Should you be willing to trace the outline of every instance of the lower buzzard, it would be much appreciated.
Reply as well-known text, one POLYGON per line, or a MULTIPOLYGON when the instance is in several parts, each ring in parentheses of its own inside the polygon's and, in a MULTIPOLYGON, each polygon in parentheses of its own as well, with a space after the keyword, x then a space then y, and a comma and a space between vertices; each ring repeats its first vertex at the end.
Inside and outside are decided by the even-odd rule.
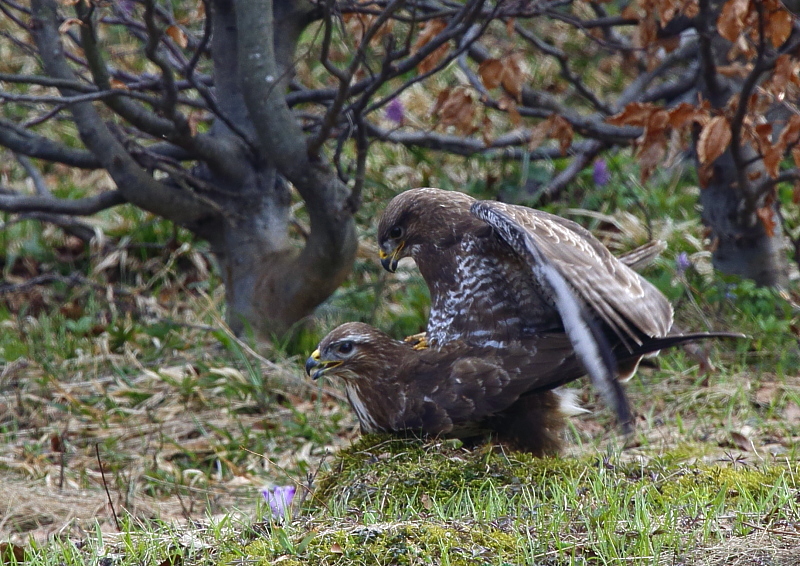
MULTIPOLYGON (((348 400, 359 421, 362 432, 410 432, 467 439, 478 438, 491 434, 510 447, 540 455, 556 453, 561 445, 560 433, 565 423, 565 416, 579 412, 567 390, 553 390, 585 374, 583 366, 576 356, 569 338, 563 333, 541 333, 503 347, 474 347, 457 340, 435 347, 419 350, 406 342, 395 340, 366 323, 350 322, 333 329, 322 341, 306 362, 306 372, 314 379, 324 376, 340 378, 344 383, 348 400)), ((621 361, 684 342, 709 337, 706 333, 646 340, 631 351, 619 344, 614 351, 621 361)))

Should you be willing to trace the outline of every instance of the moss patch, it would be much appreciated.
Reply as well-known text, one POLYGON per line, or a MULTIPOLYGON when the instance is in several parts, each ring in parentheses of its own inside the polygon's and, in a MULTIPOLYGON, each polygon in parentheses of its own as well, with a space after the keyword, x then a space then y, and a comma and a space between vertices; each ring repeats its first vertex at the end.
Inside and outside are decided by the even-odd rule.
POLYGON ((489 525, 452 522, 435 524, 419 521, 409 522, 383 523, 368 525, 350 522, 335 529, 308 532, 294 540, 280 543, 279 537, 254 542, 246 548, 249 558, 261 558, 260 564, 283 564, 288 566, 312 564, 332 565, 343 564, 407 565, 436 563, 457 566, 475 566, 487 564, 518 563, 524 557, 515 538, 489 525))
POLYGON ((422 496, 429 498, 446 497, 463 490, 482 490, 488 485, 513 493, 522 485, 547 485, 548 481, 577 477, 586 466, 586 462, 574 459, 548 458, 536 458, 524 453, 505 454, 489 446, 470 451, 459 448, 457 442, 439 441, 425 443, 412 439, 401 439, 379 435, 367 435, 348 448, 339 452, 329 471, 321 475, 312 505, 363 507, 380 498, 386 497, 418 502, 422 496))

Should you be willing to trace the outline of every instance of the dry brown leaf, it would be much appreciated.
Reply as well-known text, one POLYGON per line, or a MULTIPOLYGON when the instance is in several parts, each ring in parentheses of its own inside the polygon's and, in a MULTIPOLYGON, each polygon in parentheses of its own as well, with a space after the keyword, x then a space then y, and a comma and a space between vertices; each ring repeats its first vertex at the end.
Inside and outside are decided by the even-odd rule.
POLYGON ((752 63, 740 63, 736 62, 729 65, 720 65, 716 67, 716 71, 721 75, 727 77, 740 78, 744 78, 751 72, 753 67, 752 63))
POLYGON ((654 44, 658 38, 659 24, 654 13, 648 13, 644 18, 639 19, 639 25, 637 29, 637 37, 636 41, 637 47, 645 49, 654 44))
POLYGON ((754 135, 754 139, 757 145, 762 152, 772 145, 772 141, 773 125, 770 123, 757 124, 753 130, 754 135))
POLYGON ((717 30, 722 37, 734 43, 745 28, 745 20, 750 8, 750 0, 728 0, 723 7, 717 22, 717 30))
POLYGON ((464 134, 469 134, 475 131, 474 121, 475 111, 476 111, 474 101, 468 92, 462 88, 455 89, 446 89, 441 92, 437 98, 433 113, 439 120, 442 125, 449 126, 455 126, 458 131, 464 134))
POLYGON ((787 54, 783 54, 778 57, 775 63, 774 70, 768 81, 765 85, 765 89, 774 96, 780 99, 785 97, 787 85, 793 81, 798 66, 798 62, 794 60, 787 54))
POLYGON ((574 135, 573 129, 570 123, 564 118, 558 115, 551 116, 552 123, 550 136, 559 141, 561 154, 566 155, 567 151, 571 145, 574 135))
POLYGON ((512 17, 506 21, 506 30, 509 37, 513 37, 515 29, 515 25, 516 19, 512 17))
POLYGON ((548 118, 535 126, 531 129, 528 144, 528 150, 533 151, 541 145, 548 136, 551 126, 551 119, 548 118))
MULTIPOLYGON (((427 21, 412 49, 412 54, 415 54, 426 45, 432 41, 437 35, 447 27, 447 21, 440 19, 427 21)), ((420 74, 425 74, 431 71, 446 55, 449 50, 449 43, 444 43, 435 50, 419 63, 418 70, 420 74)))
POLYGON ((640 167, 640 174, 641 182, 645 183, 654 170, 662 163, 666 152, 666 138, 662 136, 649 136, 645 140, 640 147, 636 157, 640 167))
POLYGON ((0 564, 7 565, 25 562, 25 549, 18 545, 8 542, 2 542, 0 545, 0 564))
POLYGON ((793 114, 781 132, 779 136, 777 144, 783 153, 788 147, 796 145, 800 139, 800 115, 793 114))
POLYGON ((71 17, 73 18, 68 18, 63 21, 59 27, 58 30, 60 34, 66 33, 70 28, 74 26, 79 26, 83 24, 79 18, 71 17))
POLYGON ((697 146, 698 158, 701 164, 709 164, 714 162, 717 158, 721 156, 728 147, 731 140, 731 133, 730 124, 725 116, 716 116, 709 121, 703 128, 700 134, 697 146))
POLYGON ((175 25, 171 25, 166 28, 165 32, 178 46, 182 48, 186 48, 188 44, 188 38, 185 32, 179 27, 175 25))
POLYGON ((687 102, 683 102, 668 111, 669 125, 672 129, 680 130, 694 122, 699 122, 708 116, 707 110, 695 106, 687 102))
POLYGON ((498 108, 507 112, 510 120, 513 126, 518 127, 521 123, 522 119, 520 114, 517 108, 516 102, 512 99, 506 96, 500 100, 498 104, 498 108))
POLYGON ((714 175, 714 169, 712 164, 701 164, 698 170, 698 179, 699 185, 701 189, 708 187, 713 179, 714 175))
POLYGON ((752 442, 749 438, 742 434, 734 431, 731 431, 731 439, 734 445, 738 448, 743 451, 750 451, 752 446, 752 442))
POLYGON ((521 100, 523 81, 523 76, 518 53, 502 59, 503 71, 501 75, 501 81, 503 88, 519 102, 521 100))
POLYGON ((490 58, 483 61, 479 66, 478 73, 485 87, 490 90, 498 87, 501 83, 501 78, 504 70, 503 63, 498 59, 490 58))
POLYGON ((793 16, 787 10, 783 9, 772 13, 766 18, 766 26, 765 33, 772 43, 773 47, 778 48, 786 41, 791 33, 793 24, 793 16))
POLYGON ((487 147, 491 146, 492 142, 492 137, 494 128, 493 124, 488 116, 484 115, 479 128, 484 145, 487 147))
POLYGON ((763 163, 768 175, 773 178, 777 177, 783 153, 777 145, 768 147, 763 153, 763 163))
POLYGON ((767 236, 774 237, 776 225, 774 212, 771 206, 764 206, 756 210, 756 213, 764 228, 767 236))
POLYGON ((651 103, 632 102, 626 106, 622 112, 606 119, 606 122, 615 125, 624 125, 644 127, 652 113, 661 108, 651 103))

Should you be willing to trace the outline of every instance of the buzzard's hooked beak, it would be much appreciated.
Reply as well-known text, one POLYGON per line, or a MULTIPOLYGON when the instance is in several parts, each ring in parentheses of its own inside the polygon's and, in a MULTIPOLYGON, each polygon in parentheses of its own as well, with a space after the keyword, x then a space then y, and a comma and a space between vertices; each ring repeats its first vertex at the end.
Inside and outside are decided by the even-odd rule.
POLYGON ((316 380, 324 374, 327 370, 341 365, 342 361, 321 360, 321 355, 319 349, 316 349, 306 361, 305 368, 306 373, 314 380, 316 380))
POLYGON ((397 267, 400 257, 400 255, 406 243, 402 242, 389 253, 386 253, 383 249, 379 249, 379 258, 384 269, 392 273, 396 272, 397 267))

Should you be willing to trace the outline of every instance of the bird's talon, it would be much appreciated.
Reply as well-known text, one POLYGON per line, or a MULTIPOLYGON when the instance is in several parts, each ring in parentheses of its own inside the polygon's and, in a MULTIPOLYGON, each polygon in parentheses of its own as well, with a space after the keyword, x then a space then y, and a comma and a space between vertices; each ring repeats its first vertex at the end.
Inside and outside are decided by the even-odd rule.
POLYGON ((421 333, 416 334, 406 337, 404 340, 405 343, 411 344, 414 350, 426 350, 429 346, 426 335, 426 331, 421 333))

